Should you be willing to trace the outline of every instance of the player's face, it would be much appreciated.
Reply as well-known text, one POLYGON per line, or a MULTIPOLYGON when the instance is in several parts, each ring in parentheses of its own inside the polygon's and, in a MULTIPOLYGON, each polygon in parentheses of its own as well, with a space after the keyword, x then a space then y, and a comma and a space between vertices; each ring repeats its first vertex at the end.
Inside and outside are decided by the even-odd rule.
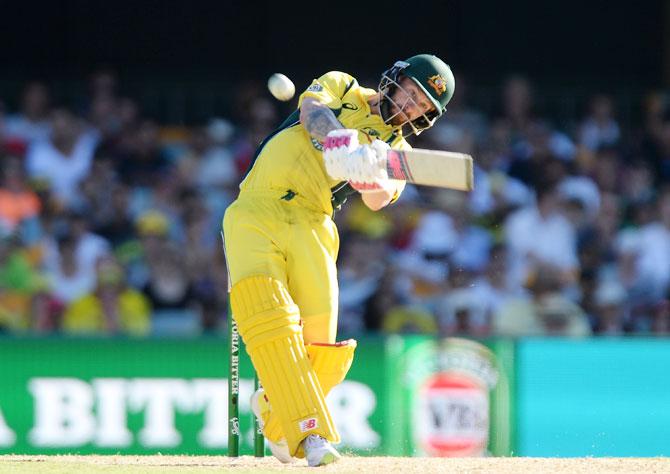
POLYGON ((409 121, 413 121, 425 114, 434 110, 433 104, 415 82, 405 76, 399 80, 399 87, 397 87, 391 97, 392 101, 391 112, 393 125, 400 125, 409 121))

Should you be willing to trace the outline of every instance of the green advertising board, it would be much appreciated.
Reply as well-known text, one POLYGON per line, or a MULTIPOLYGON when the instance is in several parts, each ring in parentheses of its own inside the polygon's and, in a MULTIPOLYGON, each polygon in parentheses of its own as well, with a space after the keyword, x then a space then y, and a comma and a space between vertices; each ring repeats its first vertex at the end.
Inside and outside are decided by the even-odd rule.
POLYGON ((440 456, 463 457, 512 454, 512 424, 511 395, 513 388, 513 342, 499 341, 487 346, 475 341, 454 338, 396 337, 389 338, 387 345, 390 376, 396 386, 389 390, 389 413, 396 418, 388 434, 389 442, 393 443, 388 452, 408 456, 440 456))
MULTIPOLYGON (((0 338, 0 453, 35 454, 81 453, 120 454, 225 454, 227 446, 227 340, 215 338, 189 339, 124 339, 0 338)), ((341 450, 360 455, 416 455, 429 454, 416 447, 417 433, 409 400, 407 369, 415 369, 432 354, 425 344, 436 344, 430 337, 404 338, 366 338, 359 342, 355 361, 346 380, 330 392, 328 400, 342 438, 341 450)), ((495 385, 487 388, 492 413, 477 421, 476 427, 480 433, 488 419, 487 431, 506 434, 502 436, 489 436, 488 452, 507 455, 509 447, 509 407, 499 408, 510 401, 499 393, 509 387, 501 383, 500 364, 489 358, 496 373, 495 385)), ((253 370, 247 358, 243 356, 240 371, 240 396, 241 454, 252 454, 252 417, 249 407, 249 398, 253 390, 253 370)))

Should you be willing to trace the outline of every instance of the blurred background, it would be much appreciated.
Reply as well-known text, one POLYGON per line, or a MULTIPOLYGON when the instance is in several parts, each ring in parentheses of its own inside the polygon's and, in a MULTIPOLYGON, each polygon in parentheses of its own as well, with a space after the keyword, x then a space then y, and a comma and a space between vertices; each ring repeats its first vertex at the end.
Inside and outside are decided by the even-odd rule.
MULTIPOLYGON (((342 239, 339 262, 341 336, 388 341, 381 336, 413 335, 511 341, 518 354, 554 354, 557 367, 571 357, 535 347, 539 338, 567 338, 560 352, 580 338, 594 342, 593 354, 600 354, 599 336, 624 336, 658 345, 670 331, 670 1, 650 0, 634 6, 613 2, 386 2, 374 6, 333 9, 313 2, 289 7, 280 2, 62 1, 1 2, 0 49, 0 330, 6 359, 26 355, 13 341, 54 341, 63 336, 135 338, 212 337, 223 347, 226 333, 226 269, 219 235, 221 219, 257 146, 298 104, 276 102, 264 86, 269 75, 279 71, 294 79, 299 94, 315 78, 330 70, 344 70, 375 89, 381 73, 396 61, 421 52, 435 53, 449 63, 456 75, 456 94, 441 122, 411 142, 414 146, 472 153, 475 159, 475 191, 469 194, 409 186, 397 204, 373 214, 355 197, 335 217, 342 239)), ((517 440, 541 431, 524 416, 544 412, 525 391, 511 403, 532 402, 509 420, 521 430, 517 440)), ((512 440, 499 453, 541 454, 620 454, 621 450, 579 452, 529 444, 522 448, 512 440)), ((0 392, 9 449, 29 451, 49 444, 20 445, 0 392)), ((611 348, 635 371, 641 367, 629 357, 630 345, 611 348)), ((653 345, 670 361, 670 347, 653 345)), ((23 386, 32 374, 16 375, 23 386)), ((668 395, 664 384, 655 395, 668 395)), ((667 447, 650 453, 667 455, 667 447)), ((663 403, 657 409, 670 417, 663 403)), ((590 359, 582 354, 577 366, 590 359)))

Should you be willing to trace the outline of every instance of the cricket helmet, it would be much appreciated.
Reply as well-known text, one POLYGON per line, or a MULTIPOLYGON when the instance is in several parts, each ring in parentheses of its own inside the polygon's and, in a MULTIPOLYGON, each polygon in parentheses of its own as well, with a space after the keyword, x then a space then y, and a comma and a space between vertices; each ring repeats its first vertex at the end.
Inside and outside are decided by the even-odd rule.
POLYGON ((389 69, 382 74, 379 86, 381 97, 380 107, 382 118, 386 121, 390 120, 391 116, 392 95, 395 89, 401 87, 399 83, 402 76, 410 79, 422 90, 432 103, 435 109, 414 120, 410 124, 413 133, 417 134, 433 125, 436 120, 446 111, 446 106, 453 96, 455 88, 455 80, 450 67, 435 55, 427 54, 420 54, 403 61, 398 61, 389 69))

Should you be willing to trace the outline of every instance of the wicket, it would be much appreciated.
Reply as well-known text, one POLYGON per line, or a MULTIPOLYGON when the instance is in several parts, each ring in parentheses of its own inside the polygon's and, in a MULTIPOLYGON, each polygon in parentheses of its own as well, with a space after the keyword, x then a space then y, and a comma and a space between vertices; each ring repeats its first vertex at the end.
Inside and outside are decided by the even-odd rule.
MULTIPOLYGON (((241 352, 240 351, 241 342, 237 328, 237 325, 233 318, 229 306, 228 311, 229 378, 228 381, 228 456, 233 457, 239 457, 240 439, 239 406, 239 364, 241 352)), ((265 442, 262 430, 255 416, 252 413, 254 432, 254 457, 264 457, 265 451, 265 442)), ((254 373, 254 390, 257 390, 260 386, 257 374, 254 373)))

